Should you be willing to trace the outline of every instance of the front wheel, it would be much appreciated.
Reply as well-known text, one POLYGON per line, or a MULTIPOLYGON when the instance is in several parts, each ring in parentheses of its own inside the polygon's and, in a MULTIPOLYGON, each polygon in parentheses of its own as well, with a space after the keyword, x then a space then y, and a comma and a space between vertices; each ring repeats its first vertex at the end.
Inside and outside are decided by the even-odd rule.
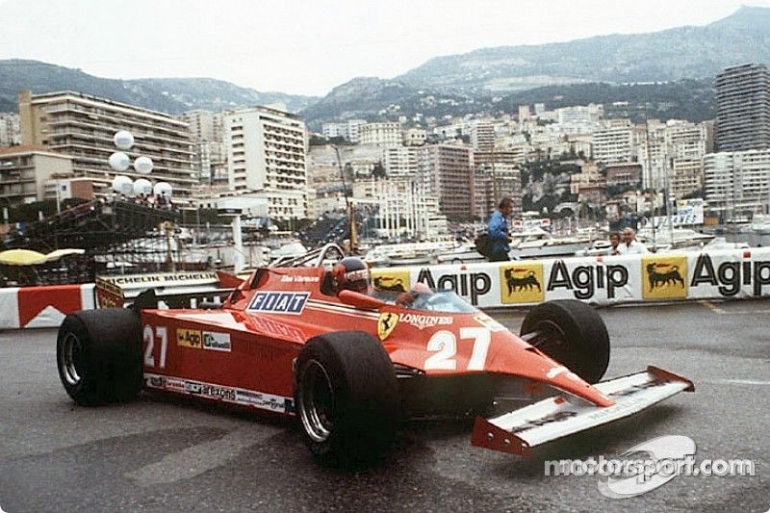
POLYGON ((605 324, 593 307, 577 300, 554 300, 536 305, 525 317, 520 331, 521 337, 555 360, 563 364, 588 383, 596 383, 605 375, 609 362, 610 349, 609 336, 605 324))
POLYGON ((142 346, 141 325, 138 314, 130 309, 115 308, 80 311, 67 315, 59 329, 57 340, 57 365, 60 379, 68 395, 79 405, 89 406, 128 401, 136 397, 142 386, 142 367, 141 350, 142 346))
POLYGON ((394 368, 389 356, 377 339, 364 332, 338 332, 314 337, 308 341, 300 353, 296 363, 295 388, 296 411, 310 451, 319 461, 330 464, 367 463, 380 455, 391 445, 399 421, 400 401, 394 368))

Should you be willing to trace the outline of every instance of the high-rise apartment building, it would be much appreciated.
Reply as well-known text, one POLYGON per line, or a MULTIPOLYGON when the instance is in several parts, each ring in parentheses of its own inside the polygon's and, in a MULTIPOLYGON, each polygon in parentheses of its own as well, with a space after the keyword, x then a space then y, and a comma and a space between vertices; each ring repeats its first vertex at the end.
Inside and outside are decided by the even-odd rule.
POLYGON ((495 149, 495 136, 494 125, 488 121, 478 121, 471 127, 471 132, 470 141, 474 151, 481 152, 493 152, 495 149))
POLYGON ((716 77, 717 114, 716 127, 717 151, 728 152, 770 148, 770 75, 765 64, 746 64, 726 69, 716 77))
POLYGON ((633 146, 633 128, 628 120, 618 120, 605 127, 594 132, 591 139, 593 159, 598 162, 605 164, 627 162, 632 162, 633 146))
POLYGON ((276 109, 261 106, 253 108, 225 112, 224 120, 225 141, 228 149, 228 180, 230 190, 242 194, 247 194, 267 200, 269 217, 279 220, 302 219, 307 218, 307 172, 306 153, 307 138, 305 124, 298 116, 276 109))
POLYGON ((441 213, 451 220, 466 220, 472 218, 475 213, 474 203, 473 156, 472 150, 469 146, 451 144, 429 145, 420 150, 418 164, 419 168, 418 179, 425 191, 438 197, 441 213))
POLYGON ((416 178, 418 171, 419 154, 422 148, 416 147, 405 146, 403 147, 388 148, 383 151, 383 165, 388 177, 394 178, 398 177, 407 178, 416 178))
POLYGON ((727 221, 750 217, 754 213, 766 211, 770 205, 770 149, 739 152, 723 152, 708 154, 704 157, 704 180, 705 198, 712 210, 719 212, 727 221))
POLYGON ((95 195, 105 195, 109 193, 112 180, 119 174, 135 179, 142 178, 169 183, 173 189, 173 196, 179 198, 189 197, 192 186, 198 183, 192 167, 193 152, 187 124, 166 114, 75 92, 59 92, 35 95, 28 91, 21 91, 19 97, 20 127, 22 144, 44 146, 56 152, 73 156, 72 167, 74 176, 92 179, 95 195), (109 165, 109 156, 118 150, 113 139, 116 133, 123 130, 131 132, 135 140, 134 146, 129 150, 122 150, 133 159, 143 156, 153 160, 153 169, 150 175, 142 174, 131 168, 119 173, 109 165))
POLYGON ((200 109, 187 112, 181 115, 180 119, 187 123, 195 146, 195 158, 193 162, 193 168, 201 183, 206 184, 213 184, 226 178, 226 151, 222 126, 222 114, 200 109))

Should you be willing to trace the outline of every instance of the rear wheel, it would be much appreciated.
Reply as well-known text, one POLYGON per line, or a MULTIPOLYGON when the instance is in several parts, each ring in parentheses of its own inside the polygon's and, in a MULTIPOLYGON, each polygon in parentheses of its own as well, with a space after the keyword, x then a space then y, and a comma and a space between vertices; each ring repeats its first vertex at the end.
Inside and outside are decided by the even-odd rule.
POLYGON ((602 319, 593 307, 577 300, 554 300, 536 305, 526 316, 521 327, 521 337, 555 360, 563 364, 589 383, 597 383, 604 375, 609 363, 610 348, 608 332, 602 319))
POLYGON ((88 406, 128 401, 134 398, 142 388, 141 324, 137 313, 129 309, 115 308, 81 311, 67 315, 59 329, 57 340, 57 365, 61 381, 67 393, 78 404, 88 406))
POLYGON ((373 461, 389 447, 394 437, 399 418, 400 402, 395 373, 390 357, 377 339, 364 332, 338 332, 315 337, 309 340, 301 351, 296 363, 295 390, 295 403, 298 417, 309 449, 318 460, 332 465, 365 463, 373 461))

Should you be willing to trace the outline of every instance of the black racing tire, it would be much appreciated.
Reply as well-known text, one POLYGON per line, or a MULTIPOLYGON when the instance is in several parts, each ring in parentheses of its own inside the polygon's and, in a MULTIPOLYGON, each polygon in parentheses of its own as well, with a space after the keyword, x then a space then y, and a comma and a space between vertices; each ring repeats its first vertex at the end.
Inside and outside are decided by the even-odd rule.
POLYGON ((130 401, 136 397, 143 385, 142 353, 142 331, 139 315, 132 310, 120 308, 85 310, 67 315, 59 329, 57 340, 57 363, 60 380, 69 396, 79 405, 91 406, 130 401))
POLYGON ((400 397, 393 363, 379 340, 364 332, 336 332, 314 337, 307 341, 296 361, 294 393, 296 413, 308 447, 317 461, 334 466, 345 466, 371 463, 383 455, 392 443, 400 418, 400 397))
POLYGON ((605 373, 609 364, 610 350, 609 334, 601 317, 592 306, 577 300, 552 300, 537 305, 528 312, 522 324, 520 333, 523 338, 556 361, 560 362, 587 382, 593 384, 601 380, 605 373))

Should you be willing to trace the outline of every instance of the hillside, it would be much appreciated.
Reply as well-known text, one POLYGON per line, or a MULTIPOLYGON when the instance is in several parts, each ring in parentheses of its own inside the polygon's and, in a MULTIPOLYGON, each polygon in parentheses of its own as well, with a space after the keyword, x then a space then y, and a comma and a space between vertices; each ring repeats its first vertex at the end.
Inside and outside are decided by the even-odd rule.
POLYGON ((177 114, 196 109, 219 111, 228 108, 260 105, 283 102, 290 111, 297 112, 319 99, 315 98, 278 93, 265 93, 242 87, 224 81, 208 78, 118 80, 95 77, 78 70, 35 61, 13 59, 0 61, 0 112, 18 112, 18 91, 27 89, 37 94, 60 91, 75 91, 172 114, 177 114))
POLYGON ((701 121, 714 118, 713 78, 724 68, 748 62, 770 63, 770 8, 743 7, 732 15, 704 27, 681 27, 653 33, 594 37, 570 42, 528 46, 512 46, 480 49, 466 54, 437 57, 391 80, 367 77, 357 78, 336 87, 324 98, 289 95, 278 92, 261 92, 212 78, 115 80, 95 77, 73 69, 27 60, 0 60, 0 112, 17 112, 18 90, 29 89, 36 93, 72 90, 174 114, 196 109, 219 110, 281 102, 292 112, 301 114, 310 127, 317 130, 325 122, 360 118, 372 121, 397 119, 402 116, 416 124, 424 124, 424 119, 487 113, 514 112, 519 104, 545 103, 547 108, 601 102, 609 114, 638 116, 642 105, 646 105, 651 116, 701 121))
POLYGON ((440 83, 445 91, 477 94, 482 92, 493 93, 568 83, 602 82, 619 83, 674 81, 684 79, 700 79, 714 76, 724 68, 747 62, 770 63, 770 8, 742 7, 732 15, 704 27, 681 27, 653 33, 626 35, 608 35, 561 43, 532 46, 513 46, 482 49, 465 54, 435 58, 394 79, 412 87, 434 87, 440 83))

